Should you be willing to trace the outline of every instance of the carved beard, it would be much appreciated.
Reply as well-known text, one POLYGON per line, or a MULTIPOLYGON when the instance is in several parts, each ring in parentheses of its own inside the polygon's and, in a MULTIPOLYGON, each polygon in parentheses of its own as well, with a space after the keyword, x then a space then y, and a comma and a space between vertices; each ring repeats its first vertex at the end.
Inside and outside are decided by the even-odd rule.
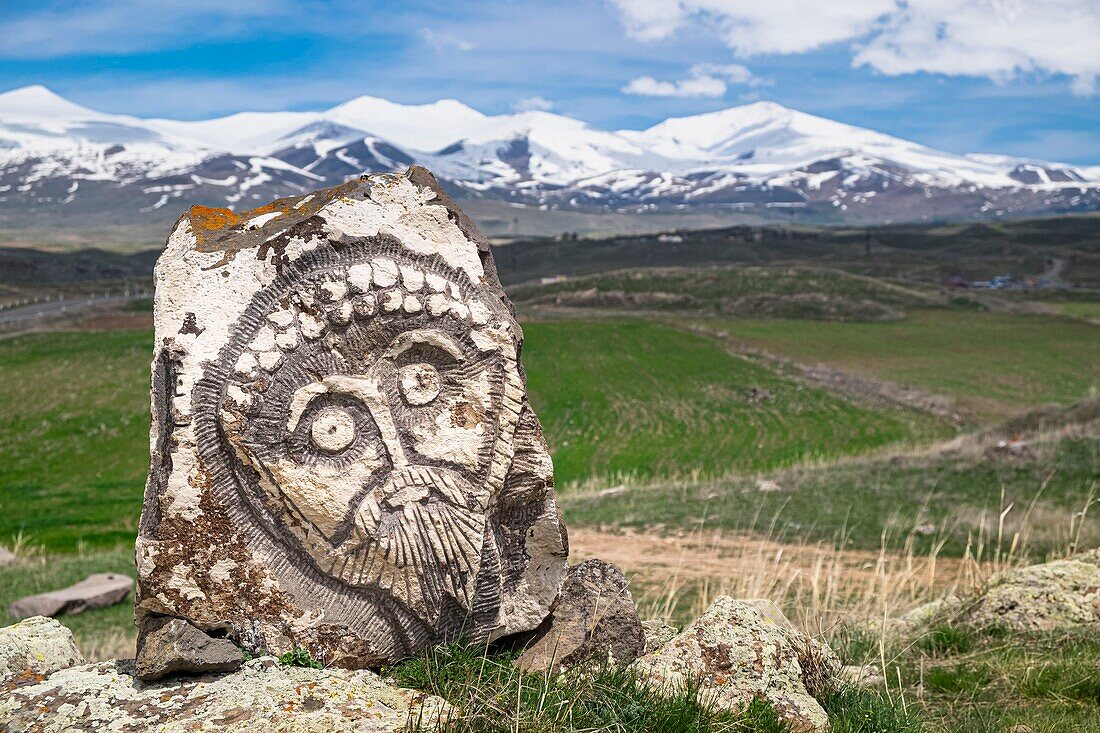
MULTIPOLYGON (((353 534, 347 541, 350 562, 359 562, 357 583, 377 586, 407 599, 410 608, 441 609, 445 593, 467 611, 471 610, 474 574, 480 563, 484 531, 484 509, 467 507, 465 497, 474 493, 461 476, 443 469, 417 466, 392 471, 381 488, 369 494, 356 514, 353 534)), ((347 569, 338 572, 346 577, 347 569)))

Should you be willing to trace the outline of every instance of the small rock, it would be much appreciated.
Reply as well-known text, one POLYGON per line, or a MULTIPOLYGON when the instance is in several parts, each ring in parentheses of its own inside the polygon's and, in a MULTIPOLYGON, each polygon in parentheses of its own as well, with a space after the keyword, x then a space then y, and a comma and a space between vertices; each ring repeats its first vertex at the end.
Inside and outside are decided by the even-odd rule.
POLYGON ((936 524, 931 523, 923 523, 914 528, 915 533, 922 536, 930 536, 935 534, 937 530, 936 524))
POLYGON ((1002 626, 1018 631, 1052 631, 1100 623, 1100 550, 1094 550, 1075 557, 1007 571, 994 577, 985 593, 978 597, 962 618, 965 623, 976 627, 1002 626))
POLYGON ((294 733, 321 731, 328 733, 379 733, 418 728, 417 723, 430 729, 446 720, 450 709, 441 698, 388 685, 375 673, 365 670, 318 669, 282 666, 271 656, 246 662, 238 671, 229 674, 148 684, 134 680, 132 662, 112 661, 75 667, 54 673, 48 680, 7 690, 0 686, 0 715, 6 733, 89 730, 164 731, 218 730, 239 732, 294 733))
POLYGON ((41 594, 25 597, 14 602, 9 607, 9 613, 13 618, 20 619, 36 616, 48 616, 52 617, 67 614, 77 614, 89 610, 114 605, 124 600, 131 591, 133 582, 131 578, 123 574, 106 573, 92 575, 80 582, 66 588, 41 594))
POLYGON ((774 395, 769 389, 754 386, 745 390, 745 399, 752 404, 760 404, 768 402, 774 399, 774 395))
POLYGON ((0 684, 11 682, 17 684, 21 681, 34 681, 62 669, 85 663, 85 659, 77 648, 71 631, 52 618, 37 616, 0 629, 0 684))
POLYGON ((782 719, 798 731, 827 731, 828 717, 813 693, 820 693, 838 681, 839 663, 830 650, 787 626, 768 619, 754 606, 728 597, 719 597, 698 620, 661 648, 635 661, 633 666, 652 682, 660 686, 680 687, 692 680, 699 680, 702 697, 723 708, 740 709, 758 697, 770 701, 782 719))
POLYGON ((954 594, 928 602, 914 608, 898 617, 884 619, 880 618, 868 619, 861 627, 866 631, 876 635, 881 634, 891 641, 912 638, 925 630, 936 621, 943 620, 954 621, 966 604, 963 599, 954 594))
POLYGON ((841 668, 840 675, 841 680, 855 687, 862 689, 874 689, 885 685, 885 679, 878 667, 872 664, 865 665, 846 665, 841 668))
POLYGON ((937 620, 941 620, 958 612, 963 607, 963 600, 954 593, 943 598, 937 599, 916 607, 901 616, 897 619, 911 628, 919 628, 927 626, 937 620))
POLYGON ((644 654, 648 654, 656 650, 678 635, 680 630, 660 620, 649 620, 642 622, 643 632, 645 636, 644 654))
POLYGON ((4 547, 0 547, 0 567, 3 567, 14 564, 18 558, 10 551, 4 547))
POLYGON ((769 480, 761 480, 756 483, 756 489, 760 492, 767 493, 776 492, 780 492, 784 489, 777 482, 769 480))
POLYGON ((597 496, 602 497, 607 497, 620 495, 627 492, 627 487, 624 485, 617 485, 619 486, 610 487, 603 489, 597 492, 597 496))
POLYGON ((592 559, 569 568, 559 596, 549 617, 536 631, 517 662, 527 672, 560 671, 595 655, 610 654, 617 662, 630 662, 644 652, 646 639, 627 581, 621 570, 613 564, 592 559))
POLYGON ((149 681, 175 674, 200 674, 235 671, 243 662, 242 652, 230 639, 214 638, 184 620, 164 617, 154 617, 145 620, 146 627, 140 636, 141 642, 136 661, 136 676, 143 681, 149 681))

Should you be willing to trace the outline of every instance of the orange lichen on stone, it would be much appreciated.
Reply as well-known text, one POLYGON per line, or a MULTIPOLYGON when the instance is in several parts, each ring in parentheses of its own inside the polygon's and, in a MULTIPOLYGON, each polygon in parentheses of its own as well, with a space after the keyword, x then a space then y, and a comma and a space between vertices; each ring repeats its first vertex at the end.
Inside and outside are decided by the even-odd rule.
POLYGON ((184 216, 188 219, 200 252, 223 252, 225 256, 223 263, 231 259, 236 252, 259 247, 272 236, 312 217, 326 205, 337 199, 353 201, 349 195, 358 189, 363 190, 362 180, 354 179, 334 188, 313 194, 279 199, 259 207, 237 213, 230 209, 193 205, 184 216), (247 223, 268 214, 277 214, 264 220, 255 227, 249 227, 247 223))
POLYGON ((219 230, 234 226, 240 223, 245 218, 226 208, 217 208, 198 205, 193 205, 188 212, 193 231, 201 238, 201 233, 211 230, 219 230))

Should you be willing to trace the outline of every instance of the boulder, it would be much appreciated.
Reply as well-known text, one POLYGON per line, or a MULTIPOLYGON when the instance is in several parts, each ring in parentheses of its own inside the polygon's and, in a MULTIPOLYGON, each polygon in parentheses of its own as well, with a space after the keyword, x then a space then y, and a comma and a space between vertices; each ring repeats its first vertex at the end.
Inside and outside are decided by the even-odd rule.
POLYGON ((0 546, 0 567, 3 567, 14 564, 18 559, 9 549, 0 546))
POLYGON ((122 602, 129 594, 133 586, 133 580, 129 576, 113 573, 94 574, 67 588, 22 598, 9 605, 9 615, 17 619, 27 618, 33 616, 55 616, 81 613, 88 610, 110 606, 122 602))
POLYGON ((828 717, 816 698, 839 681, 839 663, 832 652, 791 627, 788 623, 769 620, 754 605, 720 596, 697 621, 659 649, 636 660, 632 666, 654 685, 676 688, 698 680, 701 697, 719 708, 741 709, 757 698, 765 699, 773 705, 782 719, 799 731, 827 731, 828 717))
POLYGON ((182 619, 202 631, 222 634, 254 656, 304 649, 328 665, 356 668, 387 664, 464 633, 480 641, 533 630, 544 621, 559 590, 567 562, 567 539, 554 496, 552 464, 540 425, 528 401, 520 357, 523 335, 497 277, 489 243, 422 167, 402 174, 379 174, 243 212, 193 206, 177 223, 155 268, 155 344, 152 385, 151 463, 137 539, 139 650, 144 650, 143 619, 160 616, 182 619))
POLYGON ((135 681, 132 662, 112 661, 70 668, 55 673, 45 681, 19 686, 0 685, 0 716, 6 733, 37 733, 41 731, 176 731, 213 730, 229 732, 304 733, 309 730, 330 733, 363 733, 405 731, 419 722, 430 724, 446 717, 447 707, 441 699, 387 685, 378 675, 366 670, 315 669, 283 666, 269 656, 247 662, 237 672, 150 684, 135 681))
POLYGON ((559 596, 549 616, 536 632, 516 662, 527 672, 561 671, 589 658, 609 656, 618 663, 631 662, 645 651, 645 635, 627 581, 621 570, 613 564, 592 559, 569 568, 559 596))
POLYGON ((1094 550, 1075 557, 1006 571, 993 577, 985 591, 974 600, 960 618, 963 623, 978 627, 1000 626, 1016 631, 1050 631, 1088 625, 1100 625, 1100 550, 1094 550))
POLYGON ((148 681, 174 674, 198 674, 233 671, 239 668, 243 662, 241 650, 232 642, 224 638, 213 638, 184 620, 165 617, 145 618, 144 643, 136 661, 136 677, 148 681))
POLYGON ((8 682, 36 681, 59 670, 85 663, 85 659, 77 648, 71 631, 52 618, 37 616, 0 629, 0 686, 8 682))

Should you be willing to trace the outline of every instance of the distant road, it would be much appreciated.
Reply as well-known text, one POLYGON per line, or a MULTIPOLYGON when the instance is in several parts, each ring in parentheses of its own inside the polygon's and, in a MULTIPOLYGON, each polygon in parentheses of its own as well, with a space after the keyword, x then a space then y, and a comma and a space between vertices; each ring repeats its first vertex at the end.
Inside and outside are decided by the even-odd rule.
POLYGON ((67 313, 75 313, 103 304, 115 304, 151 298, 150 294, 132 294, 79 298, 73 298, 36 303, 0 311, 0 326, 21 323, 67 313))

